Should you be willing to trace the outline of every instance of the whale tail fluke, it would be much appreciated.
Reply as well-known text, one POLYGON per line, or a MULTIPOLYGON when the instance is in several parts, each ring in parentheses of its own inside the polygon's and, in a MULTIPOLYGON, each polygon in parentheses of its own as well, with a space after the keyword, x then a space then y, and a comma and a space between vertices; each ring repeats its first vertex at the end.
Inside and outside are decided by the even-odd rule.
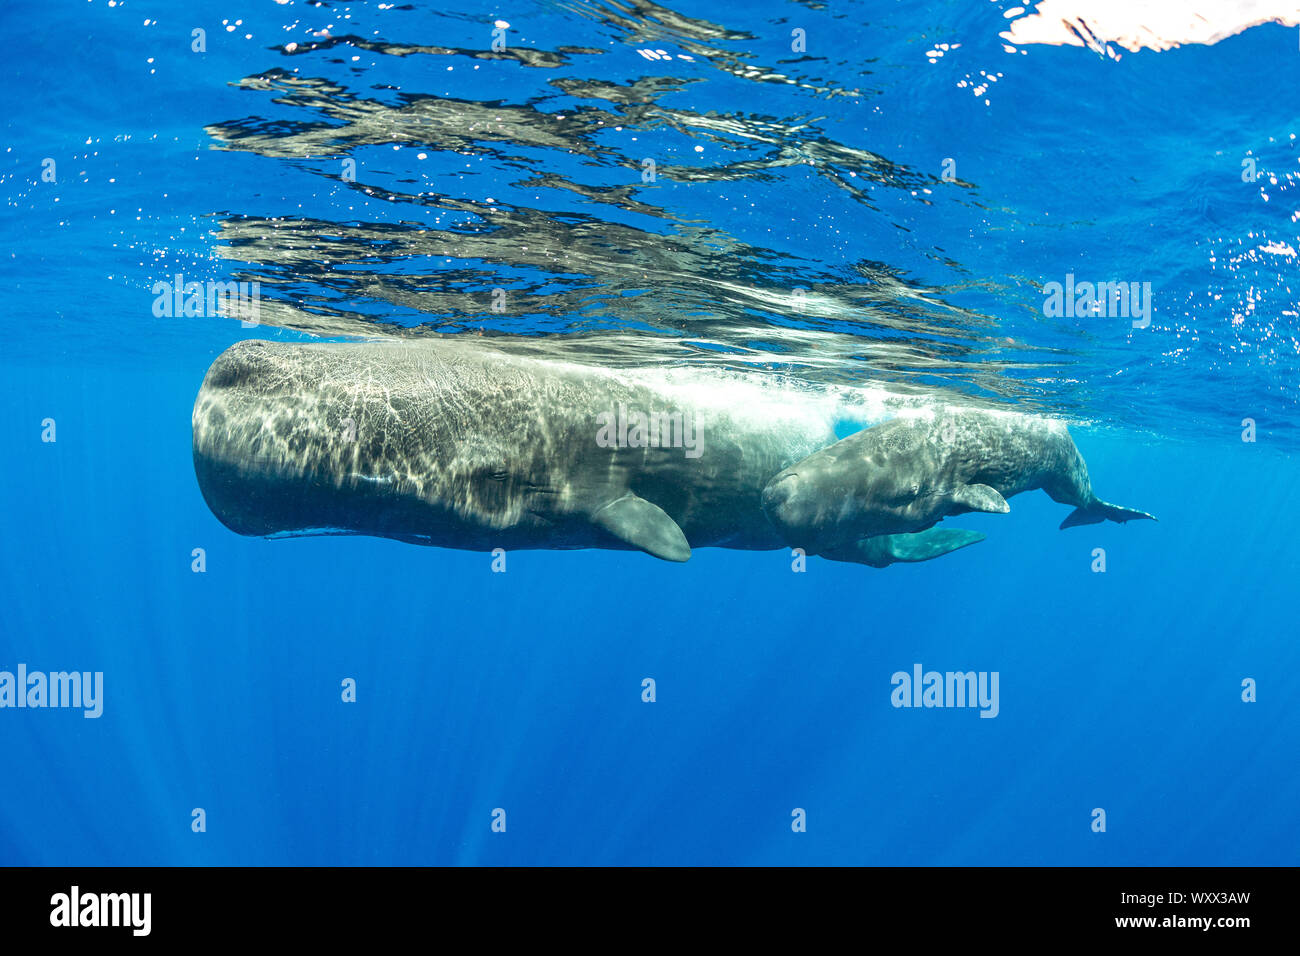
POLYGON ((1060 525, 1060 530, 1077 526, 1099 523, 1107 520, 1119 523, 1142 519, 1158 520, 1152 515, 1142 511, 1126 508, 1096 498, 1088 505, 1079 507, 1069 514, 1060 525))

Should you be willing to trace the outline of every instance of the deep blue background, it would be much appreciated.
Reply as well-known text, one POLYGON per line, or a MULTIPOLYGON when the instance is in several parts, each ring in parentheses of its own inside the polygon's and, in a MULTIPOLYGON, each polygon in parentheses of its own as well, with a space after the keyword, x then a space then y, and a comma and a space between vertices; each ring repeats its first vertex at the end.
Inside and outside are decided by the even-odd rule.
MULTIPOLYGON (((1120 276, 1140 267, 1185 296, 1143 339, 1042 335, 1046 344, 1079 349, 1073 392, 1088 393, 1090 416, 1135 427, 1073 429, 1103 498, 1157 513, 1161 522, 1057 531, 1064 509, 1038 494, 1013 499, 1010 516, 967 516, 987 542, 928 565, 875 570, 814 560, 794 575, 784 554, 701 550, 683 567, 625 553, 511 553, 507 574, 491 574, 489 556, 364 539, 253 540, 232 535, 208 513, 190 463, 190 407, 209 362, 244 332, 228 321, 154 319, 148 285, 181 267, 197 278, 224 274, 210 239, 211 213, 330 205, 326 193, 296 194, 292 171, 251 155, 209 152, 203 125, 270 107, 225 84, 271 65, 301 7, 200 5, 181 15, 154 4, 42 6, 39 23, 0 12, 6 57, 3 260, 9 327, 0 356, 0 501, 4 502, 0 668, 104 670, 107 701, 99 721, 72 711, 0 711, 0 864, 511 863, 1295 864, 1299 840, 1300 658, 1295 626, 1294 311, 1294 259, 1205 280, 1205 241, 1295 237, 1289 177, 1268 207, 1238 190, 1239 152, 1250 146, 1295 169, 1295 32, 1266 27, 1213 47, 1103 61, 1080 50, 1032 50, 1035 71, 995 91, 987 109, 918 54, 937 36, 1001 51, 985 10, 867 7, 876 25, 853 35, 842 21, 836 62, 869 59, 885 91, 860 144, 927 168, 956 151, 963 174, 1016 213, 908 205, 890 214, 942 239, 913 240, 854 209, 836 212, 825 184, 806 187, 810 216, 861 217, 862 231, 826 240, 774 213, 750 223, 729 201, 692 207, 756 242, 838 261, 875 253, 928 278, 918 242, 940 241, 956 259, 990 275, 1053 278, 1083 263, 1120 276), (913 665, 1001 672, 1001 715, 988 721, 972 710, 893 710, 889 676, 913 665), (264 43, 212 42, 200 67, 188 54, 188 26, 227 17, 257 20, 264 43), (1226 304, 1249 286, 1263 296, 1257 319, 1232 332, 1226 304), (1141 388, 1111 381, 1109 370, 1140 362, 1141 388), (60 184, 37 183, 43 156, 59 157, 60 184), (1236 87, 1271 62, 1276 88, 1236 87), (1159 175, 1125 181, 1120 170, 1159 161, 1159 175), (1260 442, 1242 443, 1239 421, 1258 417, 1260 442), (342 678, 358 680, 359 702, 340 703, 342 678), (489 832, 494 807, 508 810, 508 833, 489 832), (808 833, 790 832, 792 808, 808 810, 808 833), (1092 808, 1107 809, 1108 833, 1090 832, 1092 808), (206 808, 208 832, 190 832, 191 808, 206 808), (1244 677, 1259 681, 1259 702, 1240 702, 1244 677), (658 702, 641 703, 642 677, 658 681, 658 702), (39 441, 44 417, 57 419, 58 443, 39 441), (194 547, 207 549, 207 573, 190 572, 194 547), (1107 549, 1107 573, 1090 571, 1094 547, 1107 549)), ((484 48, 494 9, 404 26, 408 41, 484 48)), ((552 10, 543 47, 597 42, 552 10)), ((745 29, 793 15, 822 26, 813 10, 755 5, 745 29)), ((806 111, 855 126, 844 103, 809 97, 806 111)), ((768 95, 713 73, 711 98, 768 95)), ((1037 298, 1022 289, 1004 294, 1008 324, 1037 298)), ((628 48, 615 69, 626 80, 645 63, 628 48)), ((394 78, 418 69, 412 58, 391 65, 394 78)), ((730 23, 726 7, 690 13, 730 23)), ((501 98, 524 95, 501 78, 501 98)))

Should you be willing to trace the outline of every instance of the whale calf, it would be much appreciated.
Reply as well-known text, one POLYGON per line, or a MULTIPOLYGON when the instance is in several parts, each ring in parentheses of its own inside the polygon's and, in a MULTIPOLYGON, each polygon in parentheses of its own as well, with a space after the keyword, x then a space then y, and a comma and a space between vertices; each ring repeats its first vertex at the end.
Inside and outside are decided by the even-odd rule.
MULTIPOLYGON (((275 343, 253 339, 234 344, 212 362, 193 410, 193 459, 200 490, 212 513, 230 529, 244 535, 362 534, 433 546, 477 550, 610 548, 639 550, 668 561, 686 561, 695 546, 763 550, 813 545, 824 558, 877 566, 929 560, 983 540, 977 532, 933 527, 939 519, 881 521, 871 481, 835 478, 834 461, 847 466, 863 436, 895 428, 890 401, 855 390, 820 388, 706 368, 610 369, 497 349, 482 340, 449 336, 422 342, 275 343), (825 510, 800 511, 800 502, 820 496, 845 519, 834 536, 825 536, 825 510), (838 441, 835 427, 847 420, 868 424, 866 430, 838 441)), ((1006 474, 989 478, 1005 488, 1041 480, 1032 458, 1005 461, 1006 474)), ((1006 435, 1054 435, 1056 426, 1026 425, 1026 415, 1001 418, 1006 435)), ((955 447, 934 461, 952 463, 979 450, 978 440, 955 447)))
POLYGON ((1055 501, 1076 506, 1059 527, 1064 528, 1108 520, 1122 523, 1154 516, 1100 500, 1092 490, 1086 464, 1063 423, 1035 416, 972 408, 943 407, 900 416, 847 437, 778 473, 764 488, 763 510, 787 540, 815 553, 829 554, 875 536, 924 531, 948 516, 971 512, 1007 513, 1007 498, 1027 490, 1042 489, 1055 501))

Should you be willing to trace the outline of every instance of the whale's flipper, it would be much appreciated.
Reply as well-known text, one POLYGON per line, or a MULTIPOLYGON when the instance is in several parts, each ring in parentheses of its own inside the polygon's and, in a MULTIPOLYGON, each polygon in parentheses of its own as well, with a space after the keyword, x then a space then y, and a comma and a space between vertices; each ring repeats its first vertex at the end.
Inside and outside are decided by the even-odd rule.
POLYGON ((682 530, 671 517, 656 505, 629 492, 623 496, 601 507, 591 517, 592 522, 626 543, 661 559, 679 562, 686 562, 691 556, 690 547, 682 530))
POLYGON ((982 533, 957 529, 932 528, 921 532, 906 534, 884 535, 863 539, 850 546, 821 552, 821 556, 830 560, 860 563, 879 568, 900 562, 917 562, 929 560, 982 541, 986 536, 982 533))
POLYGON ((995 489, 988 485, 976 483, 962 486, 951 492, 951 499, 955 507, 950 514, 959 514, 971 511, 993 513, 1009 513, 1010 507, 1004 497, 995 489))
POLYGON ((1119 523, 1142 519, 1158 520, 1152 514, 1119 506, 1095 498, 1089 505, 1078 507, 1066 517, 1059 527, 1063 529, 1076 526, 1098 523, 1107 520, 1119 523))

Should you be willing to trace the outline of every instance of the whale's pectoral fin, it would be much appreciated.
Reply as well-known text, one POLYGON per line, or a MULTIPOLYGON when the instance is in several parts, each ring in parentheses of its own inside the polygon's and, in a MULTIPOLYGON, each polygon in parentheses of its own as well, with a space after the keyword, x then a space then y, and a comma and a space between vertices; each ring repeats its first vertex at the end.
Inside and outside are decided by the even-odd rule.
POLYGON ((821 552, 821 556, 830 560, 860 563, 879 568, 900 562, 919 562, 929 560, 982 541, 986 537, 982 533, 957 529, 934 528, 915 533, 875 536, 861 540, 847 547, 821 552))
POLYGON ((950 514, 960 514, 969 512, 1008 513, 1011 509, 1004 497, 996 489, 984 484, 968 484, 955 489, 950 495, 955 508, 950 514))
POLYGON ((1115 505, 1096 498, 1091 504, 1077 508, 1066 517, 1059 527, 1063 529, 1076 526, 1098 523, 1108 520, 1120 523, 1143 519, 1157 520, 1154 516, 1148 513, 1115 505))
POLYGON ((656 505, 629 492, 625 495, 601 507, 591 517, 592 522, 625 543, 661 559, 679 562, 687 561, 692 553, 683 531, 671 517, 656 505))

